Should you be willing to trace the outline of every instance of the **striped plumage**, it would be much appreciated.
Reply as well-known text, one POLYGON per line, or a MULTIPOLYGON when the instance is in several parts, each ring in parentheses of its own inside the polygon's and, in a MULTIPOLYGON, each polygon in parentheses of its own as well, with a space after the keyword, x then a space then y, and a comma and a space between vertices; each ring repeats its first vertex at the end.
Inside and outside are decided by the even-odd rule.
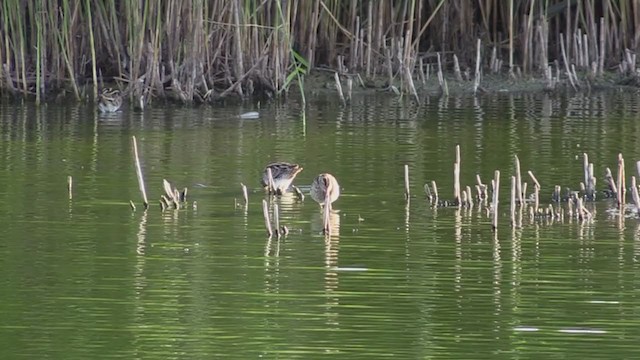
POLYGON ((104 113, 115 112, 119 110, 122 104, 123 100, 120 91, 116 89, 106 88, 100 93, 98 101, 98 105, 100 112, 104 113))
POLYGON ((262 186, 269 188, 268 170, 271 170, 273 181, 273 191, 277 194, 281 194, 287 191, 293 181, 299 172, 300 172, 304 169, 300 165, 283 162, 278 162, 267 165, 264 170, 261 181, 262 186))

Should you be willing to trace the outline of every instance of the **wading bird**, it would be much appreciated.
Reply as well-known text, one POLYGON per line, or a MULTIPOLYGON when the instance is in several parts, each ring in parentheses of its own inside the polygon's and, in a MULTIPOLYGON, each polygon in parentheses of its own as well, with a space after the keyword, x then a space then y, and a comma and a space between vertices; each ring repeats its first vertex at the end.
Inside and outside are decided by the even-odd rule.
POLYGON ((329 210, 331 210, 331 204, 339 198, 340 194, 340 190, 339 185, 336 179, 332 174, 324 173, 317 176, 313 181, 311 185, 310 196, 317 202, 322 206, 328 206, 329 210))
POLYGON ((119 110, 122 104, 123 100, 120 91, 116 89, 106 88, 100 93, 98 101, 98 105, 100 112, 104 113, 108 113, 115 112, 119 110))
POLYGON ((261 181, 262 186, 266 187, 271 192, 277 194, 284 194, 291 185, 297 174, 301 172, 303 168, 297 164, 293 164, 284 162, 278 162, 267 165, 264 170, 261 181), (274 183, 270 186, 268 173, 270 169, 271 175, 273 182, 274 183))

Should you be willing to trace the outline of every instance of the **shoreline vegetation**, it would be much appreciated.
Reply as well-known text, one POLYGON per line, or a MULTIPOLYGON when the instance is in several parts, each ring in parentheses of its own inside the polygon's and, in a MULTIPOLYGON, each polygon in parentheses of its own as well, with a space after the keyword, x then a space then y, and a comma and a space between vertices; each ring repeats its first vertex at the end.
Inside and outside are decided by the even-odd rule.
POLYGON ((142 107, 151 102, 168 100, 187 104, 212 102, 229 97, 265 96, 275 97, 294 91, 304 96, 306 89, 332 88, 346 104, 352 92, 366 87, 414 97, 418 103, 422 94, 458 92, 511 91, 589 91, 598 87, 640 86, 635 52, 640 44, 640 7, 630 0, 480 0, 476 1, 456 0, 353 1, 335 0, 302 1, 298 0, 200 0, 130 1, 108 0, 4 0, 0 6, 0 94, 33 99, 38 103, 71 97, 79 101, 93 101, 106 86, 119 88, 133 106, 142 107))

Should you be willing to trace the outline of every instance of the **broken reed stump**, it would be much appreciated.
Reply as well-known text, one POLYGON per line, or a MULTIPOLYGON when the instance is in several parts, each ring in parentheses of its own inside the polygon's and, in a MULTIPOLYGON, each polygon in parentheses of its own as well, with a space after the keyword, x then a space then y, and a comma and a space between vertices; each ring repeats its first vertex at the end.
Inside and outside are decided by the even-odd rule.
POLYGON ((433 181, 431 182, 434 196, 434 204, 438 205, 437 204, 439 200, 439 197, 438 192, 437 185, 435 181, 433 181))
POLYGON ((271 238, 273 235, 270 219, 268 205, 267 201, 263 199, 263 203, 262 201, 263 207, 263 214, 268 237, 271 238))
POLYGON ((516 188, 517 200, 520 205, 522 205, 524 201, 523 200, 523 192, 522 183, 521 168, 519 159, 517 155, 514 156, 514 158, 516 175, 516 188))
POLYGON ((594 175, 593 163, 589 163, 589 159, 587 153, 583 153, 583 166, 585 189, 585 196, 587 200, 592 201, 596 200, 596 179, 594 175))
POLYGON ((494 180, 492 181, 493 187, 493 200, 492 202, 493 206, 493 210, 492 229, 497 232, 498 216, 498 208, 499 196, 500 174, 500 170, 495 170, 494 176, 494 180))
POLYGON ((516 178, 515 176, 511 176, 511 187, 510 208, 510 216, 512 228, 516 226, 516 178))
POLYGON ((476 62, 475 73, 475 77, 473 89, 474 94, 476 93, 479 87, 480 83, 480 66, 481 58, 480 60, 481 48, 481 39, 478 38, 477 43, 476 62))
POLYGON ((455 149, 454 177, 454 202, 458 207, 462 205, 461 201, 460 178, 460 172, 461 162, 460 149, 460 145, 458 144, 455 149))
POLYGON ((466 188, 467 199, 467 203, 466 203, 469 208, 471 208, 475 205, 474 204, 471 187, 467 185, 466 188))
POLYGON ((346 102, 342 88, 342 87, 339 76, 337 72, 335 72, 334 75, 335 85, 338 92, 338 94, 343 105, 346 105, 346 102))
POLYGON ((622 208, 625 202, 625 196, 626 192, 625 183, 625 169, 624 158, 620 152, 618 155, 618 183, 617 181, 618 188, 617 195, 618 205, 622 208))
POLYGON ((274 203, 273 206, 273 215, 275 227, 275 233, 279 239, 281 236, 280 227, 279 212, 279 208, 277 203, 274 203))
POLYGON ((537 179, 534 175, 532 171, 528 170, 528 174, 534 183, 534 211, 537 215, 538 212, 539 202, 539 193, 541 188, 540 184, 537 179))
POLYGON ((612 197, 618 198, 618 188, 616 184, 616 182, 613 177, 610 168, 607 167, 605 171, 605 181, 606 179, 608 185, 609 191, 608 196, 614 198, 612 197))
POLYGON ((149 203, 147 197, 143 176, 138 152, 137 141, 135 135, 132 138, 133 143, 134 157, 136 172, 140 190, 143 198, 143 202, 145 210, 148 209, 149 203))
POLYGON ((269 166, 267 169, 268 189, 268 193, 271 194, 276 194, 277 192, 276 188, 275 190, 275 185, 271 168, 269 166))
POLYGON ((68 176, 67 179, 68 192, 68 196, 70 200, 73 198, 73 190, 72 192, 73 184, 73 180, 72 176, 68 176))
POLYGON ((437 52, 438 71, 437 76, 441 91, 441 95, 448 97, 449 95, 448 87, 443 75, 441 57, 440 52, 437 52))
POLYGON ((487 200, 488 197, 487 192, 487 185, 482 183, 481 178, 479 174, 476 174, 476 179, 477 183, 476 186, 476 190, 478 194, 478 198, 481 203, 486 200, 487 200))
POLYGON ((408 202, 410 198, 410 188, 409 171, 409 167, 406 163, 404 166, 404 174, 405 194, 405 198, 408 202))
POLYGON ((181 193, 177 188, 173 187, 169 181, 163 178, 163 186, 164 194, 160 196, 160 202, 161 210, 163 211, 170 208, 178 209, 182 208, 187 201, 187 193, 188 189, 185 187, 181 193))
POLYGON ((248 203, 248 193, 246 185, 245 186, 242 182, 241 185, 242 190, 243 194, 243 197, 245 205, 245 207, 248 203))
POLYGON ((291 185, 299 201, 304 201, 305 197, 303 193, 299 188, 294 185, 291 185))

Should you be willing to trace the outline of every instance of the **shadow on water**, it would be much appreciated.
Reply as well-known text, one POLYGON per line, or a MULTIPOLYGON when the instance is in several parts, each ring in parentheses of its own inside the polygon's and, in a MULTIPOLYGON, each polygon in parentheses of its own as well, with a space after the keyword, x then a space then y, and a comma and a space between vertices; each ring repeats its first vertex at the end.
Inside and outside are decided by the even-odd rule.
POLYGON ((582 153, 588 153, 601 191, 606 167, 616 168, 618 152, 633 162, 640 151, 637 93, 599 93, 591 95, 516 94, 475 97, 426 98, 422 106, 386 96, 355 97, 350 107, 338 107, 332 94, 308 100, 304 123, 297 103, 263 105, 258 119, 240 119, 237 115, 256 110, 252 107, 153 108, 143 113, 124 111, 104 119, 92 107, 53 105, 38 107, 0 103, 0 195, 0 224, 5 232, 0 247, 0 291, 3 295, 0 357, 94 358, 109 355, 131 358, 267 357, 312 358, 327 354, 347 358, 437 358, 610 357, 632 358, 638 355, 634 340, 640 326, 635 318, 640 257, 640 221, 632 204, 620 212, 611 198, 585 204, 594 218, 585 222, 568 215, 556 220, 520 212, 516 228, 509 223, 509 180, 517 154, 524 174, 530 169, 541 183, 540 207, 548 205, 555 185, 577 189, 583 178, 582 153), (433 208, 422 191, 423 185, 436 179, 441 199, 452 199, 454 146, 461 144, 461 185, 474 187, 477 175, 490 180, 497 168, 503 172, 498 230, 492 231, 490 205, 433 208), (265 165, 274 161, 291 161, 305 166, 294 182, 307 197, 303 202, 291 193, 270 199, 258 183, 265 165), (324 236, 321 208, 308 197, 309 185, 317 174, 330 170, 340 181, 341 198, 335 202, 330 236, 324 236), (133 134, 138 141, 151 208, 132 212, 128 201, 141 202, 130 148, 133 134), (158 203, 164 178, 189 190, 188 207, 161 212, 158 203), (288 235, 267 239, 262 211, 262 199, 278 205, 281 224, 289 228, 288 235), (403 165, 410 165, 411 198, 404 201, 403 165), (248 203, 244 204, 240 183, 248 186, 248 203), (68 175, 73 177, 72 199, 66 189, 68 175))

